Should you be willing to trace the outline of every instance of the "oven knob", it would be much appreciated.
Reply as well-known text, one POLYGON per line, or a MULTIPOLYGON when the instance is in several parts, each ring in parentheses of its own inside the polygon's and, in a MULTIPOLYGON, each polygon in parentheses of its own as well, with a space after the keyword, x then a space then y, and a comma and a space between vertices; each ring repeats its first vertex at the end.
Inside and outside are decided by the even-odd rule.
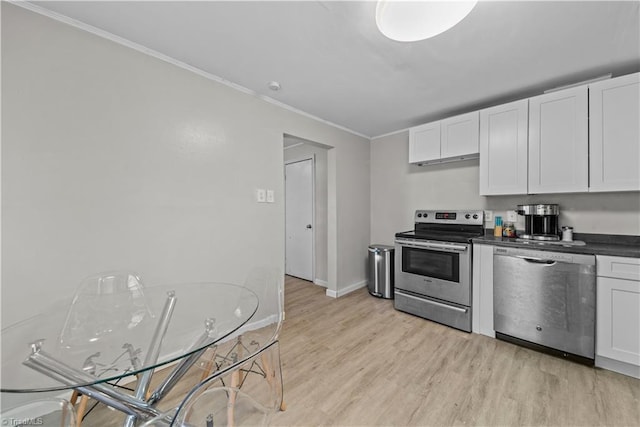
POLYGON ((422 215, 423 214, 419 213, 418 212, 417 217, 422 217, 422 215))
POLYGON ((473 217, 473 219, 478 219, 478 215, 476 214, 474 214, 473 217))
POLYGON ((471 215, 470 217, 470 214, 466 214, 465 217, 466 219, 470 219, 471 215))

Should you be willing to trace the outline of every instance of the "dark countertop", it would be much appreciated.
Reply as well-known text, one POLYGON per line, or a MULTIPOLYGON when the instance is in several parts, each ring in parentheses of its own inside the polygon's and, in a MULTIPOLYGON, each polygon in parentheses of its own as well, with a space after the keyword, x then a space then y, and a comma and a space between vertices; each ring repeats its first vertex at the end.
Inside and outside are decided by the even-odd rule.
POLYGON ((493 236, 492 230, 488 230, 483 237, 472 238, 472 243, 498 246, 517 247, 546 251, 601 255, 640 258, 640 236, 618 235, 611 235, 579 233, 574 233, 574 240, 586 242, 585 246, 565 246, 557 244, 547 244, 535 241, 527 242, 518 241, 516 238, 498 237, 493 236))

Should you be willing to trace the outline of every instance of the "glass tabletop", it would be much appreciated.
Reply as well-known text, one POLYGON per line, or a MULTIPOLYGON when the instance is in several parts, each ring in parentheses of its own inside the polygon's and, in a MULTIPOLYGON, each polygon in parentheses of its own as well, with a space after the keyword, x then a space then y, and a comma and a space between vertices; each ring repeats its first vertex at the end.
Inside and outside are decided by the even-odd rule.
POLYGON ((33 392, 59 390, 105 382, 114 382, 121 378, 171 363, 227 338, 249 321, 258 309, 258 296, 246 287, 222 283, 194 283, 145 287, 123 295, 91 295, 51 304, 49 310, 1 330, 1 377, 0 392, 33 392), (61 382, 33 369, 25 364, 34 350, 42 351, 60 363, 89 375, 71 384, 61 382), (166 326, 157 360, 148 353, 159 325, 164 319, 166 326))

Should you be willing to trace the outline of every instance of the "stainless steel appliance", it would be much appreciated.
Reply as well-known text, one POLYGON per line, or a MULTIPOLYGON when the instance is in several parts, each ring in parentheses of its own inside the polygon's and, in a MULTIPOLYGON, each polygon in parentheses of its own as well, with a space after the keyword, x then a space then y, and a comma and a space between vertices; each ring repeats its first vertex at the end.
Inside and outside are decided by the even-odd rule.
POLYGON ((532 204, 528 205, 517 205, 517 214, 525 216, 525 232, 520 236, 521 238, 537 240, 559 240, 558 220, 559 212, 559 207, 555 204, 532 204))
POLYGON ((418 210, 415 214, 414 230, 395 234, 395 296, 394 305, 396 309, 466 331, 471 332, 471 279, 472 251, 471 238, 483 235, 484 211, 444 211, 418 210))
POLYGON ((549 352, 587 364, 593 364, 595 345, 595 321, 596 273, 595 256, 589 255, 553 252, 515 248, 494 247, 493 267, 494 283, 494 329, 498 338, 549 352))

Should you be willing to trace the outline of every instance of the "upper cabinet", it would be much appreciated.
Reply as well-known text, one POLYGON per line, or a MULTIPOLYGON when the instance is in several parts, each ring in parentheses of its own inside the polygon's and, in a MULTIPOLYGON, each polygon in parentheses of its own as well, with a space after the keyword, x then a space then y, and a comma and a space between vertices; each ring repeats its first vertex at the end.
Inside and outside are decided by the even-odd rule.
POLYGON ((480 111, 480 195, 527 194, 528 132, 528 99, 497 106, 480 111))
POLYGON ((412 163, 427 162, 441 159, 440 158, 440 132, 440 122, 435 122, 411 128, 409 132, 409 162, 412 163))
POLYGON ((479 152, 478 132, 479 126, 479 112, 473 112, 445 119, 441 121, 441 159, 454 158, 463 158, 477 157, 479 152))
POLYGON ((533 194, 609 191, 640 191, 640 73, 629 75, 574 87, 482 110, 480 114, 480 195, 533 194))
POLYGON ((589 134, 590 138, 589 159, 590 172, 589 181, 589 191, 640 191, 640 73, 598 82, 589 86, 589 99, 590 115, 589 134))
POLYGON ((425 164, 478 157, 478 133, 479 113, 476 111, 465 114, 411 128, 409 132, 409 163, 425 164))
POLYGON ((542 193, 588 192, 589 177, 588 162, 589 145, 588 136, 588 88, 586 85, 529 98, 529 155, 528 192, 533 194, 542 193))
POLYGON ((410 129, 409 144, 409 163, 424 164, 479 157, 480 195, 504 195, 620 191, 640 191, 640 73, 580 85, 442 120, 410 129))

